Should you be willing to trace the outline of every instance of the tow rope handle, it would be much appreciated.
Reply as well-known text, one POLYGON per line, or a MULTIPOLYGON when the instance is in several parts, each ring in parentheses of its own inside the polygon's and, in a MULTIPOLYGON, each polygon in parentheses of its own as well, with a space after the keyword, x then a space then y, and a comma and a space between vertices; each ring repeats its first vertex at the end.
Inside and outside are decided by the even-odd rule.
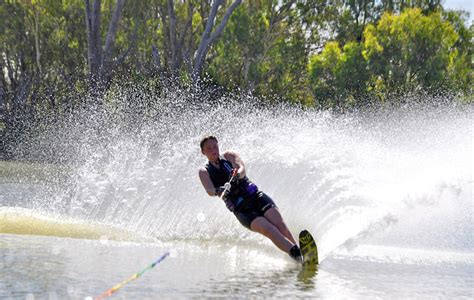
POLYGON ((231 176, 230 180, 224 184, 224 189, 220 197, 221 200, 225 201, 224 197, 229 190, 230 192, 231 187, 231 183, 235 181, 238 177, 237 169, 235 167, 233 170, 232 168, 231 176))

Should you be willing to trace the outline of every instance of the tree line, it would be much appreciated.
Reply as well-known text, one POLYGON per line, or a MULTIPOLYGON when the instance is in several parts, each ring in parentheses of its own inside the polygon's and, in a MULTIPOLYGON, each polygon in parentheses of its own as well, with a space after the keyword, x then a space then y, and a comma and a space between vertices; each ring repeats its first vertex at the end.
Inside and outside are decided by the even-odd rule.
POLYGON ((467 12, 445 10, 440 0, 205 0, 143 0, 137 1, 115 0, 5 0, 0 3, 0 130, 4 131, 17 126, 24 121, 49 112, 64 113, 84 104, 87 94, 98 101, 118 82, 155 82, 158 86, 164 82, 194 83, 203 79, 227 90, 239 88, 271 100, 292 102, 322 108, 342 108, 363 107, 375 103, 395 101, 405 94, 420 92, 435 95, 448 92, 471 102, 473 81, 473 25, 468 25, 467 12))

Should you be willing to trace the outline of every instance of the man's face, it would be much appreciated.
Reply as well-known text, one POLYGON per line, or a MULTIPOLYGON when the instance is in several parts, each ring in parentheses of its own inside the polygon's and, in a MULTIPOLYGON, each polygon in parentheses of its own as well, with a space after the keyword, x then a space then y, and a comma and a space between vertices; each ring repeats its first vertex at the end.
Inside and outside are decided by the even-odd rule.
POLYGON ((202 153, 211 161, 216 161, 219 157, 219 149, 217 141, 216 141, 213 139, 208 139, 203 145, 202 153))

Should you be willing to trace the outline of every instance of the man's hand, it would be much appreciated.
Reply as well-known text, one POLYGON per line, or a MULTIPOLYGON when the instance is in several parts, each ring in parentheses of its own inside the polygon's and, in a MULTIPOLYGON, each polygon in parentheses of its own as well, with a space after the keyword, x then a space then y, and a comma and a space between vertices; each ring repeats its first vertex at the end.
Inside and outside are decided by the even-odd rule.
MULTIPOLYGON (((229 211, 233 212, 235 208, 235 206, 230 199, 227 199, 228 196, 230 192, 231 187, 231 183, 230 182, 226 182, 225 185, 220 187, 219 190, 222 190, 220 191, 220 195, 221 199, 225 202, 225 204, 229 211)), ((216 188, 216 194, 218 193, 216 188)))
POLYGON ((239 175, 238 170, 239 169, 235 168, 233 169, 232 169, 230 181, 228 181, 232 184, 237 183, 240 179, 240 173, 239 175))
POLYGON ((225 187, 223 186, 221 186, 215 189, 215 196, 219 196, 220 197, 225 190, 225 187))
POLYGON ((231 188, 231 183, 229 182, 227 182, 223 185, 225 186, 221 186, 215 189, 215 195, 220 197, 221 199, 225 200, 230 192, 231 188))

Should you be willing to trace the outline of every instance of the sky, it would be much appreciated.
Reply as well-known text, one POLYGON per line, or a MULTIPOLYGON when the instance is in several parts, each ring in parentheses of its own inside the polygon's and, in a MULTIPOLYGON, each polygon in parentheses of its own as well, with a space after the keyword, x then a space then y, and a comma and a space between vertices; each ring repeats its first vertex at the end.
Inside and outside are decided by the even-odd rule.
POLYGON ((443 3, 445 8, 452 9, 461 9, 469 12, 470 14, 469 21, 468 25, 472 24, 472 23, 474 19, 474 0, 446 0, 441 3, 443 3))

